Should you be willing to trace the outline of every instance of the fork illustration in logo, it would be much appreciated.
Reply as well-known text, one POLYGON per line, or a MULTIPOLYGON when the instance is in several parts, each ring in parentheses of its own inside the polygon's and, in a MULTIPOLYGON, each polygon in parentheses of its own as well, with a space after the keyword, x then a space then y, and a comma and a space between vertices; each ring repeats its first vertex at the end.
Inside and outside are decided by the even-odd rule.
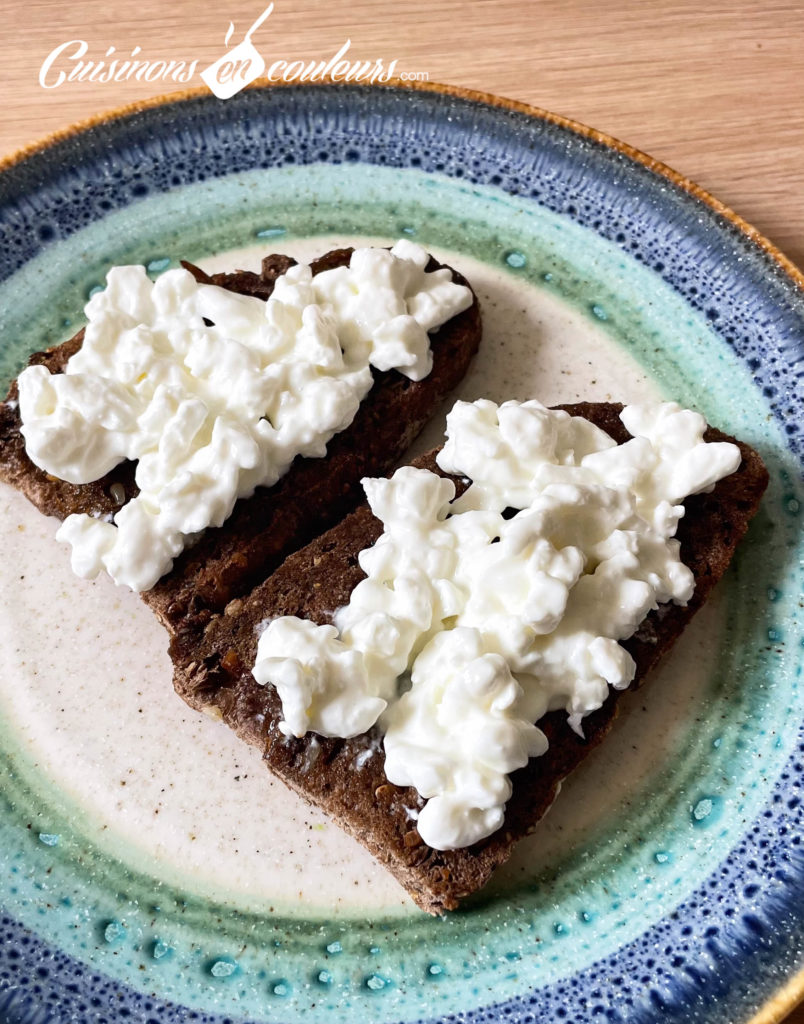
MULTIPOLYGON (((273 11, 272 2, 252 24, 241 43, 226 53, 201 73, 201 77, 216 97, 227 100, 265 72, 265 61, 251 42, 251 37, 273 11)), ((234 26, 231 21, 224 42, 227 47, 234 31, 234 26)))

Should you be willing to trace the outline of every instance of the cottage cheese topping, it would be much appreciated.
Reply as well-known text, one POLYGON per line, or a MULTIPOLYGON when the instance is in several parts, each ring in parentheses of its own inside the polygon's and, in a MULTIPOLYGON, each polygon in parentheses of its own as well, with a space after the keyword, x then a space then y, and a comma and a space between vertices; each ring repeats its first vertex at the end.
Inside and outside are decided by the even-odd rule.
POLYGON ((414 786, 428 802, 417 819, 422 840, 436 849, 458 848, 480 840, 498 828, 511 790, 508 774, 546 749, 546 739, 534 725, 548 710, 565 709, 579 733, 583 717, 602 705, 611 686, 624 689, 634 677, 635 663, 618 641, 631 636, 648 612, 662 602, 687 603, 694 590, 693 574, 680 560, 675 533, 686 496, 708 489, 740 464, 739 448, 730 443, 703 443, 704 418, 673 403, 626 407, 621 417, 634 439, 621 446, 589 422, 532 402, 503 404, 458 402, 448 418, 448 440, 437 461, 443 470, 473 481, 457 501, 453 482, 423 470, 401 468, 391 479, 363 481, 373 513, 384 523, 384 535, 358 558, 366 576, 335 616, 335 627, 318 627, 313 655, 297 619, 281 618, 271 623, 259 642, 255 677, 281 686, 286 732, 301 737, 309 728, 324 735, 354 735, 358 716, 348 711, 347 691, 360 697, 359 726, 370 727, 374 708, 385 733, 386 775, 393 784, 414 786), (410 686, 397 699, 395 681, 410 672, 410 686), (356 656, 354 676, 348 678, 344 668, 348 655, 356 656))
POLYGON ((68 516, 56 537, 71 544, 73 570, 89 579, 105 568, 116 582, 138 591, 152 587, 188 542, 207 527, 222 525, 238 499, 251 495, 257 486, 271 486, 286 472, 295 456, 322 457, 331 436, 348 426, 372 383, 371 368, 397 369, 414 381, 429 374, 433 361, 427 333, 472 304, 470 289, 454 284, 447 268, 426 274, 427 252, 403 239, 390 251, 368 248, 355 250, 349 265, 313 276, 308 265, 294 266, 278 279, 268 302, 197 282, 187 270, 170 270, 152 283, 141 266, 119 267, 108 272, 106 289, 92 297, 86 307, 88 322, 82 347, 69 361, 65 373, 52 375, 43 366, 28 367, 19 377, 20 412, 27 453, 38 467, 75 485, 99 479, 124 459, 138 460, 135 480, 141 492, 108 522, 85 514, 68 516))
POLYGON ((375 677, 370 679, 364 655, 337 639, 339 631, 333 626, 315 624, 307 620, 286 616, 274 620, 260 639, 258 660, 253 671, 254 678, 262 685, 270 681, 276 688, 282 701, 284 718, 279 727, 287 735, 304 736, 312 719, 321 735, 349 737, 361 734, 371 728, 395 691, 395 676, 385 673, 385 687, 375 677))
POLYGON ((411 678, 412 688, 389 712, 385 726, 386 776, 397 785, 413 785, 427 802, 417 817, 417 829, 426 843, 440 849, 464 847, 497 830, 503 823, 504 807, 513 792, 508 773, 527 764, 529 758, 543 754, 548 746, 545 734, 524 716, 524 693, 503 656, 489 652, 481 630, 459 626, 436 634, 414 661, 411 678))

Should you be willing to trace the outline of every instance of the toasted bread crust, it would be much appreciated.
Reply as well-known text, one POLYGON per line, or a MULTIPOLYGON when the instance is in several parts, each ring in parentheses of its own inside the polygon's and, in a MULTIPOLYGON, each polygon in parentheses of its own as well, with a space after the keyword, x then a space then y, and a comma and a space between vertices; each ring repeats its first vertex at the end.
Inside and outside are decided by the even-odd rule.
MULTIPOLYGON (((486 840, 459 851, 436 851, 423 843, 407 810, 424 804, 415 789, 392 786, 384 775, 381 739, 377 731, 348 740, 315 737, 287 738, 278 729, 282 708, 274 687, 258 685, 251 674, 261 622, 282 615, 297 615, 326 624, 364 576, 356 560, 359 552, 376 541, 383 529, 365 504, 333 528, 296 553, 245 598, 233 602, 199 631, 191 625, 177 632, 171 643, 175 689, 190 706, 214 710, 245 740, 261 749, 267 766, 291 788, 328 813, 391 870, 421 908, 435 914, 455 908, 461 899, 483 887, 494 869, 508 858, 516 841, 531 831, 553 801, 559 784, 603 738, 616 717, 620 693, 613 690, 603 707, 584 719, 584 740, 568 727, 565 713, 551 712, 539 723, 549 739, 549 751, 512 775, 513 795, 507 806, 504 826, 486 840)), ((730 440, 740 445, 743 461, 737 472, 720 482, 711 493, 689 498, 678 531, 683 561, 695 572, 696 590, 688 606, 664 605, 649 615, 635 636, 624 643, 637 664, 635 688, 673 644, 724 573, 767 485, 767 471, 754 449, 710 428, 706 440, 730 440)), ((592 421, 621 443, 629 436, 619 419, 620 404, 583 404, 563 407, 592 421)), ((433 451, 413 464, 438 472, 433 451)))
MULTIPOLYGON (((421 382, 413 382, 396 371, 373 371, 374 383, 351 425, 329 442, 326 459, 296 459, 287 474, 272 488, 258 488, 252 498, 238 502, 232 515, 221 528, 208 530, 199 542, 176 559, 173 569, 142 597, 170 630, 203 625, 212 614, 272 572, 284 558, 343 517, 362 500, 361 477, 386 473, 401 457, 443 399, 462 379, 481 339, 481 317, 476 297, 472 306, 429 335, 434 359, 432 372, 421 382)), ((43 513, 63 518, 80 511, 102 516, 120 509, 118 484, 123 486, 126 502, 137 494, 134 463, 124 462, 106 476, 90 484, 72 485, 48 475, 29 461, 21 433, 15 381, 0 411, 0 478, 21 490, 43 513)), ((210 276, 190 264, 183 264, 200 281, 267 300, 277 278, 296 262, 287 256, 272 255, 264 258, 260 274, 244 271, 210 276)), ((31 358, 30 363, 46 365, 51 372, 60 372, 83 341, 83 329, 69 341, 31 358)), ((348 263, 353 249, 331 250, 311 264, 314 274, 348 263)), ((470 286, 459 273, 452 271, 455 282, 470 286)), ((442 266, 431 258, 427 270, 442 266)))

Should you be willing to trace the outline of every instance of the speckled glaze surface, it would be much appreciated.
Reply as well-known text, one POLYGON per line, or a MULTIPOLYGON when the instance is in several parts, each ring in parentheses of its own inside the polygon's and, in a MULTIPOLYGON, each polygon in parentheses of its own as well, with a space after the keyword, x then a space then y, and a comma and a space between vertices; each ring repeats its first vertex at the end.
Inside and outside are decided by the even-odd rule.
POLYGON ((460 393, 554 401, 664 394, 701 409, 713 423, 757 446, 771 470, 770 492, 728 576, 650 686, 632 699, 610 739, 566 785, 549 816, 484 893, 444 920, 422 916, 316 814, 299 812, 261 780, 258 756, 242 758, 260 785, 236 797, 228 773, 239 755, 213 724, 177 712, 158 632, 142 610, 100 587, 71 583, 48 525, 7 490, 0 494, 4 644, 0 709, 0 1018, 9 1022, 350 1021, 747 1021, 804 966, 804 865, 800 792, 804 743, 801 526, 804 401, 804 292, 791 269, 709 202, 593 133, 519 107, 428 89, 317 86, 248 90, 225 103, 200 94, 134 111, 57 140, 0 170, 0 376, 8 382, 31 352, 74 333, 86 298, 112 263, 143 262, 155 275, 185 257, 214 268, 254 262, 260 251, 314 252, 336 239, 415 237, 476 280, 486 319, 485 347, 460 393), (162 811, 175 828, 142 827, 136 789, 128 801, 108 802, 107 772, 125 765, 192 796, 192 758, 203 759, 216 806, 162 811), (104 648, 94 683, 70 684, 75 662, 44 661, 53 640, 22 576, 45 580, 64 624, 77 605, 75 628, 104 648), (214 839, 253 819, 255 845, 273 816, 290 834, 272 839, 277 883, 259 879, 259 852, 214 839), (320 878, 302 863, 298 895, 283 880, 290 857, 322 864, 320 878), (116 695, 98 674, 118 667, 141 689, 116 695), (192 819, 211 857, 192 857, 181 829, 192 819), (38 724, 54 695, 65 705, 51 733, 38 724), (173 714, 176 744, 156 739, 173 714))

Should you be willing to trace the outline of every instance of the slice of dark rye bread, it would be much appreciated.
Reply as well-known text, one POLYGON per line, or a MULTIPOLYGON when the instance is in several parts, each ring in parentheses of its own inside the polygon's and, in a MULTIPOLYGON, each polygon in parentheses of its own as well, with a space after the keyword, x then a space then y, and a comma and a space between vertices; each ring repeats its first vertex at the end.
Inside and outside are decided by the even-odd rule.
MULTIPOLYGON (((430 334, 434 365, 428 377, 414 383, 397 371, 373 371, 374 382, 351 425, 331 440, 323 459, 297 458, 285 476, 272 488, 259 488, 250 499, 241 500, 222 527, 209 530, 177 559, 172 570, 142 597, 170 630, 193 621, 202 622, 275 569, 288 554, 305 544, 341 518, 362 500, 361 477, 387 473, 399 460, 441 402, 463 377, 481 339, 481 318, 476 296, 472 306, 430 334)), ((134 462, 125 462, 96 482, 74 486, 48 475, 29 461, 21 433, 15 381, 0 409, 0 478, 21 490, 43 513, 61 518, 80 511, 100 516, 118 511, 123 487, 126 502, 137 494, 134 462)), ((209 276, 189 263, 182 264, 200 281, 266 300, 272 293, 275 280, 297 261, 281 254, 264 257, 260 273, 240 271, 209 276)), ((83 330, 63 344, 30 357, 30 364, 44 364, 52 372, 62 372, 70 356, 82 346, 83 330)), ((311 263, 314 274, 349 263, 352 248, 332 250, 311 263)), ((426 269, 431 271, 443 266, 431 257, 426 269)), ((469 286, 465 279, 453 269, 453 281, 469 286)))
MULTIPOLYGON (((347 740, 322 738, 309 733, 303 739, 287 738, 278 729, 282 708, 274 687, 258 685, 251 674, 260 630, 268 618, 296 615, 327 624, 364 575, 357 562, 358 552, 377 541, 383 528, 365 504, 290 558, 247 597, 235 600, 200 629, 190 622, 170 642, 176 692, 191 706, 220 717, 246 741, 261 749, 266 765, 292 789, 323 810, 364 845, 398 879, 421 908, 434 914, 455 908, 461 899, 483 887, 494 869, 508 858, 515 842, 533 830, 554 799, 559 784, 603 738, 617 714, 620 692, 612 691, 603 707, 583 720, 584 739, 569 728, 565 711, 550 713, 539 723, 549 739, 549 751, 512 775, 513 794, 507 806, 503 828, 484 840, 466 849, 440 852, 423 844, 410 811, 424 805, 415 789, 392 786, 384 775, 381 736, 375 731, 347 740)), ((740 445, 743 461, 736 472, 718 483, 712 492, 689 498, 678 531, 683 561, 693 570, 697 585, 689 606, 663 605, 648 616, 636 634, 624 644, 636 662, 635 688, 672 645, 724 573, 766 487, 768 474, 757 452, 711 427, 705 436, 708 441, 731 440, 740 445)), ((581 404, 562 407, 592 421, 621 443, 630 437, 619 419, 620 404, 581 404)), ((412 463, 438 472, 433 451, 412 463)), ((466 486, 457 480, 459 493, 466 486)))

